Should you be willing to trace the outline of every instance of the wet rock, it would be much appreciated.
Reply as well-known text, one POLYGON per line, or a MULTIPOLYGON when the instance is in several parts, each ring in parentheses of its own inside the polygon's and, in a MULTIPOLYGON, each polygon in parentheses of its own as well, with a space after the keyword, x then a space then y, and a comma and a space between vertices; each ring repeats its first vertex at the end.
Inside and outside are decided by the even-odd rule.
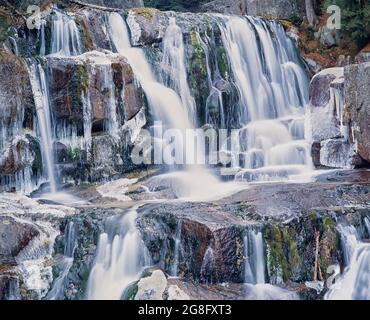
MULTIPOLYGON (((54 248, 56 256, 64 254, 65 247, 67 243, 66 229, 70 222, 73 222, 73 226, 76 237, 75 239, 76 249, 74 250, 73 263, 65 280, 64 286, 62 289, 62 298, 69 300, 84 299, 88 280, 94 260, 99 238, 104 229, 105 219, 113 215, 119 214, 120 210, 95 208, 93 209, 86 209, 82 210, 72 217, 67 217, 60 224, 61 234, 56 240, 54 248)), ((54 272, 58 273, 58 268, 54 266, 54 272)))
POLYGON ((54 156, 54 161, 59 164, 62 163, 69 163, 71 160, 72 162, 71 153, 67 146, 60 142, 54 142, 53 146, 54 156))
POLYGON ((122 165, 122 160, 118 149, 116 141, 112 136, 108 135, 102 135, 100 136, 94 136, 92 140, 92 160, 90 172, 91 180, 94 181, 99 181, 113 177, 118 174, 118 166, 122 165))
POLYGON ((164 18, 162 12, 156 9, 148 8, 138 8, 129 10, 129 13, 127 19, 127 23, 130 29, 131 33, 131 38, 134 46, 145 45, 151 45, 160 42, 164 35, 165 31, 165 26, 162 21, 164 18))
POLYGON ((144 207, 138 219, 138 225, 141 231, 143 239, 151 254, 153 262, 157 264, 170 274, 176 255, 178 259, 178 273, 186 278, 191 278, 201 281, 209 281, 212 277, 212 281, 228 281, 241 282, 243 278, 243 258, 242 240, 245 229, 245 224, 242 219, 224 211, 220 207, 210 204, 180 204, 174 205, 148 206, 144 207), (178 254, 174 251, 179 218, 181 222, 181 243, 178 254), (214 263, 208 265, 207 258, 207 251, 211 247, 214 255, 214 263))
POLYGON ((31 224, 24 221, 20 221, 10 216, 4 216, 0 215, 0 265, 5 264, 15 264, 15 259, 19 252, 28 245, 29 242, 34 238, 39 235, 39 230, 31 224))
POLYGON ((270 17, 281 19, 285 19, 290 18, 297 16, 302 17, 305 15, 305 4, 303 0, 296 1, 286 0, 245 0, 246 11, 247 15, 254 15, 270 17))
POLYGON ((204 4, 202 4, 198 10, 201 11, 211 12, 215 13, 232 14, 243 15, 247 13, 246 10, 247 1, 245 0, 218 0, 214 1, 210 1, 204 4))
POLYGON ((122 118, 124 121, 128 121, 135 117, 142 108, 143 106, 143 102, 141 98, 138 86, 132 69, 126 59, 122 58, 118 58, 112 62, 113 76, 113 80, 115 84, 117 93, 118 102, 123 104, 122 108, 123 110, 122 118))
POLYGON ((188 294, 186 293, 176 285, 171 285, 168 287, 167 294, 167 300, 190 300, 190 298, 188 294))
POLYGON ((321 142, 320 155, 320 165, 333 168, 350 168, 354 166, 361 166, 362 162, 361 158, 358 156, 357 151, 354 145, 347 140, 343 139, 329 139, 321 142))
MULTIPOLYGON (((32 109, 33 105, 31 89, 27 69, 25 63, 18 57, 0 48, 0 71, 2 75, 7 75, 0 79, 0 126, 7 128, 11 131, 13 127, 19 130, 22 129, 24 119, 22 118, 23 112, 27 109, 32 109)), ((29 119, 27 122, 28 128, 33 129, 33 119, 29 119)), ((0 141, 0 146, 3 144, 0 141)), ((2 137, 6 139, 8 137, 2 137)))
POLYGON ((111 8, 126 9, 134 7, 141 7, 145 6, 143 0, 83 0, 82 2, 88 3, 89 4, 101 6, 111 8))
POLYGON ((47 68, 49 76, 49 80, 48 80, 50 91, 49 93, 52 113, 56 122, 57 132, 69 127, 75 127, 80 136, 82 134, 84 125, 83 110, 83 104, 82 95, 85 91, 88 78, 86 67, 83 62, 76 59, 66 58, 48 58, 47 63, 47 68))
POLYGON ((309 94, 310 96, 310 104, 314 107, 325 107, 328 103, 330 99, 330 85, 336 78, 341 77, 343 72, 339 68, 333 69, 327 69, 315 75, 310 84, 309 94))
POLYGON ((345 100, 349 109, 353 130, 354 128, 354 139, 358 149, 358 154, 366 161, 370 162, 370 98, 368 93, 370 80, 370 62, 361 64, 349 66, 345 68, 345 100))
POLYGON ((134 300, 162 300, 167 286, 167 280, 165 274, 159 270, 155 270, 148 276, 140 279, 137 284, 137 292, 134 300))
POLYGON ((345 85, 344 68, 332 68, 326 69, 315 75, 310 84, 310 109, 311 131, 313 143, 312 148, 313 159, 316 166, 323 166, 335 168, 352 168, 361 164, 362 162, 357 155, 357 151, 350 133, 350 120, 348 116, 347 105, 346 103, 347 99, 345 92, 345 85))

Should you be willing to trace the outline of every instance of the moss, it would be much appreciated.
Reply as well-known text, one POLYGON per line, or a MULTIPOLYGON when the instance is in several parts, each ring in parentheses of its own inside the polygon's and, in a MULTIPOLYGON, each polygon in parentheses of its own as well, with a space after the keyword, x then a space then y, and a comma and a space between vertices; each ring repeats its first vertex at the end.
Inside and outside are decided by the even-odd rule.
POLYGON ((270 278, 276 279, 272 281, 279 282, 280 277, 284 281, 289 280, 288 263, 284 253, 282 240, 282 234, 278 225, 272 224, 266 228, 264 234, 265 238, 268 248, 268 268, 270 278))
POLYGON ((129 10, 133 12, 137 15, 142 17, 148 20, 152 20, 155 15, 156 15, 161 12, 158 9, 145 7, 140 7, 142 8, 136 8, 129 10))
POLYGON ((89 77, 87 67, 85 64, 78 64, 76 70, 76 76, 78 80, 77 93, 78 97, 80 97, 81 99, 82 96, 87 94, 89 86, 89 77))
POLYGON ((193 56, 192 58, 194 66, 197 66, 200 73, 200 75, 207 76, 206 59, 204 51, 197 38, 196 31, 197 30, 193 29, 190 34, 191 43, 193 47, 193 56))
POLYGON ((81 160, 81 158, 82 152, 80 148, 72 148, 70 151, 70 155, 73 162, 76 162, 81 160))
POLYGON ((288 277, 295 277, 299 276, 300 265, 301 259, 299 252, 296 232, 295 232, 293 228, 285 228, 287 229, 283 229, 283 233, 284 243, 286 247, 288 259, 288 265, 289 275, 285 275, 288 277))
POLYGON ((217 61, 219 70, 222 77, 226 80, 230 79, 229 78, 229 70, 228 57, 225 48, 221 47, 218 48, 218 53, 217 57, 218 57, 217 61))

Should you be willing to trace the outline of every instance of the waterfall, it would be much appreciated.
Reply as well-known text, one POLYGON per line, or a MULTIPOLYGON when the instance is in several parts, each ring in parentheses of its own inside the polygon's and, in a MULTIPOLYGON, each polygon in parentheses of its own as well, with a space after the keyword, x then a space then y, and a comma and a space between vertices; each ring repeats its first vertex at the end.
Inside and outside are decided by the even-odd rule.
POLYGON ((51 115, 49 103, 49 98, 47 86, 45 73, 41 65, 35 61, 28 64, 29 76, 36 108, 39 129, 41 136, 41 143, 43 158, 43 163, 46 168, 47 175, 50 183, 50 189, 52 193, 55 193, 57 188, 55 176, 53 154, 53 139, 51 123, 51 115))
POLYGON ((80 37, 79 30, 73 18, 66 14, 55 10, 52 22, 52 33, 51 54, 58 54, 64 56, 73 56, 78 55, 82 53, 82 47, 80 37))
POLYGON ((248 230, 247 234, 244 238, 244 244, 245 266, 245 283, 256 284, 262 284, 266 282, 265 277, 265 265, 264 250, 262 233, 258 231, 252 230, 248 230))
MULTIPOLYGON (((344 257, 344 260, 346 268, 340 279, 335 282, 332 288, 325 294, 325 299, 330 300, 370 300, 370 289, 369 285, 370 281, 370 244, 363 242, 358 239, 358 234, 356 230, 353 226, 339 226, 338 230, 341 236, 341 245, 344 257)), ((368 221, 365 217, 365 226, 368 221)))
MULTIPOLYGON (((112 41, 117 51, 127 58, 133 70, 145 93, 152 112, 155 119, 160 120, 171 128, 180 130, 185 135, 186 129, 195 129, 187 109, 182 103, 181 99, 175 91, 163 85, 156 80, 154 75, 142 49, 132 47, 130 42, 128 29, 124 20, 118 13, 113 13, 109 15, 109 22, 112 41)), ((180 172, 174 172, 152 178, 159 184, 164 183, 175 187, 178 192, 176 196, 180 198, 195 199, 203 199, 223 194, 226 187, 220 188, 220 182, 202 166, 193 165, 180 172)), ((196 154, 204 157, 204 153, 200 151, 200 147, 196 145, 195 141, 186 141, 186 147, 183 143, 179 149, 186 150, 186 156, 191 157, 196 154)), ((170 154, 172 150, 170 143, 167 149, 165 146, 164 156, 171 158, 170 154)), ((178 61, 174 64, 178 66, 184 63, 177 55, 171 57, 178 61)), ((183 65, 180 69, 185 70, 183 65)), ((173 52, 174 48, 169 51, 173 52)))
POLYGON ((200 273, 201 277, 201 281, 207 283, 207 284, 211 284, 217 281, 215 271, 215 254, 213 248, 209 246, 206 251, 204 255, 200 273))
POLYGON ((179 220, 177 224, 176 232, 174 240, 175 244, 174 249, 174 253, 173 264, 171 267, 170 272, 171 276, 176 277, 178 276, 178 271, 179 257, 181 244, 182 226, 182 220, 179 220))
POLYGON ((87 299, 92 300, 119 300, 128 286, 139 278, 141 273, 145 267, 150 265, 150 258, 147 250, 136 227, 137 212, 135 207, 121 217, 112 217, 107 219, 106 226, 106 231, 100 235, 95 261, 89 277, 87 289, 87 299))
POLYGON ((165 84, 170 87, 178 93, 181 99, 183 105, 187 111, 188 117, 195 126, 196 122, 196 106, 195 101, 190 91, 187 78, 187 71, 185 65, 185 51, 182 30, 176 23, 176 18, 170 18, 169 25, 165 33, 163 40, 164 50, 162 64, 162 68, 164 71, 166 81, 165 84))
POLYGON ((77 245, 76 232, 75 227, 72 221, 68 223, 65 232, 65 240, 64 251, 62 259, 59 265, 59 276, 55 280, 52 287, 47 296, 47 300, 58 300, 64 298, 64 289, 66 285, 66 280, 74 261, 74 255, 77 245))
POLYGON ((242 165, 244 169, 236 178, 244 180, 269 180, 287 178, 292 174, 304 173, 311 165, 311 161, 308 142, 304 139, 305 123, 304 113, 308 100, 307 90, 308 86, 307 78, 296 56, 291 53, 296 51, 292 43, 287 38, 282 27, 274 22, 266 22, 259 18, 218 16, 223 43, 228 55, 234 80, 240 95, 240 101, 238 121, 242 127, 240 131, 241 145, 242 165))

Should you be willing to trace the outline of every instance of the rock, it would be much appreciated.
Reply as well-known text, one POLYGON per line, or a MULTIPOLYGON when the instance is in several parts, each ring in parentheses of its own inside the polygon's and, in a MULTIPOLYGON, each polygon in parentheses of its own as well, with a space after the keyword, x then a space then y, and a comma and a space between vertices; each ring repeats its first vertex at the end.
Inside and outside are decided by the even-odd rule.
POLYGON ((107 183, 96 188, 97 192, 103 197, 119 200, 117 201, 129 201, 132 199, 125 194, 129 191, 129 187, 133 184, 137 183, 138 179, 119 179, 112 182, 107 183))
POLYGON ((35 154, 30 150, 29 142, 26 137, 18 137, 13 141, 12 141, 8 148, 4 152, 4 153, 0 158, 0 170, 1 174, 10 175, 8 174, 13 174, 27 167, 31 167, 35 158, 35 154))
POLYGON ((67 146, 60 142, 54 142, 53 146, 54 156, 54 160, 57 164, 64 163, 68 163, 72 161, 71 157, 71 153, 67 146))
POLYGON ((323 166, 335 168, 352 168, 362 164, 362 160, 358 157, 355 145, 350 135, 350 120, 348 116, 346 101, 347 97, 345 93, 345 85, 344 68, 333 68, 326 69, 315 75, 310 84, 310 110, 312 139, 313 141, 312 149, 313 161, 316 166, 323 166))
POLYGON ((90 165, 90 169, 89 173, 92 181, 100 181, 107 178, 116 176, 119 170, 118 166, 122 165, 122 161, 118 147, 115 140, 112 136, 108 135, 102 135, 100 136, 94 136, 92 140, 92 157, 90 165))
POLYGON ((247 13, 246 10, 246 0, 214 0, 212 1, 208 1, 207 3, 201 4, 198 10, 198 11, 202 11, 216 13, 230 14, 243 15, 247 13))
POLYGON ((349 56, 340 55, 338 58, 337 66, 340 67, 344 67, 348 65, 352 64, 352 58, 353 57, 349 56))
POLYGON ((288 19, 294 17, 304 17, 305 13, 305 5, 304 0, 293 1, 289 0, 246 0, 245 3, 246 9, 246 13, 249 15, 256 16, 254 15, 261 16, 270 17, 280 19, 288 19))
POLYGON ((123 111, 122 118, 126 121, 128 121, 135 117, 143 107, 143 102, 141 98, 139 93, 139 89, 137 85, 133 71, 127 60, 123 58, 119 58, 114 60, 112 64, 113 74, 113 80, 118 92, 122 92, 122 94, 118 96, 118 103, 120 103, 122 98, 123 107, 123 111))
POLYGON ((370 79, 370 62, 361 64, 348 66, 345 69, 345 101, 348 106, 354 134, 354 142, 357 145, 358 153, 365 161, 370 162, 370 99, 368 91, 369 91, 370 79))
POLYGON ((141 7, 145 6, 143 0, 81 0, 81 2, 84 2, 90 4, 102 6, 112 8, 126 9, 136 7, 141 7))
POLYGON ((319 39, 322 46, 329 49, 330 48, 337 45, 338 44, 336 40, 336 31, 334 31, 325 26, 321 27, 315 36, 319 39))
POLYGON ((0 265, 5 264, 14 264, 16 256, 26 247, 31 240, 40 234, 39 230, 33 225, 24 221, 18 220, 11 216, 4 216, 0 215, 0 265))
POLYGON ((155 43, 160 42, 164 35, 166 27, 163 22, 164 17, 160 10, 149 8, 130 9, 126 20, 131 32, 132 43, 134 46, 151 45, 155 43))
POLYGON ((307 57, 303 57, 304 61, 307 63, 308 69, 311 73, 315 75, 316 74, 323 70, 323 66, 317 61, 316 61, 313 59, 307 57))
POLYGON ((135 297, 135 300, 164 300, 164 295, 167 285, 167 280, 165 274, 160 270, 154 270, 151 275, 147 277, 141 278, 137 284, 138 290, 135 297))
POLYGON ((176 285, 169 285, 167 293, 168 295, 167 300, 190 300, 190 299, 189 295, 182 290, 176 285))
POLYGON ((319 73, 315 75, 311 81, 309 91, 310 100, 310 104, 314 107, 325 107, 329 103, 330 99, 330 84, 337 78, 343 77, 343 69, 337 68, 333 68, 331 69, 326 69, 319 73))
POLYGON ((83 99, 82 97, 86 89, 88 79, 88 75, 86 67, 83 62, 77 59, 69 58, 56 58, 52 57, 47 59, 47 68, 49 76, 48 82, 49 84, 49 98, 51 106, 51 110, 55 120, 58 131, 73 124, 80 135, 82 134, 84 126, 83 109, 83 99))
POLYGON ((193 204, 163 205, 152 205, 143 207, 137 222, 144 241, 151 254, 154 265, 158 264, 170 275, 176 254, 178 258, 178 268, 177 273, 188 279, 195 279, 199 281, 208 281, 212 278, 213 282, 222 281, 242 282, 243 276, 243 266, 240 262, 243 258, 243 237, 246 230, 245 224, 242 219, 231 214, 216 205, 206 204, 197 205, 193 204), (181 242, 178 254, 174 252, 174 244, 178 230, 178 220, 181 221, 181 242), (208 265, 207 248, 212 248, 214 261, 208 265))
POLYGON ((333 168, 353 168, 354 166, 358 166, 362 164, 362 160, 358 155, 355 145, 351 144, 348 140, 344 139, 329 139, 321 142, 320 155, 320 165, 333 168))

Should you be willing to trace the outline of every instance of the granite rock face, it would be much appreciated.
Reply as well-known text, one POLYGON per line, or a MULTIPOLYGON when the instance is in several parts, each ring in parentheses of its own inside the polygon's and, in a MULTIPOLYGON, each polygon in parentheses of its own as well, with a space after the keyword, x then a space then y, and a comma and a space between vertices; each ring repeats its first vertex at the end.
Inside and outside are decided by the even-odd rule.
POLYGON ((245 0, 246 12, 249 16, 250 15, 266 16, 280 19, 284 19, 291 18, 296 16, 303 17, 305 14, 305 1, 303 0, 294 1, 290 0, 245 0))
POLYGON ((370 98, 369 94, 370 82, 370 62, 361 64, 349 66, 345 67, 345 91, 346 103, 348 106, 352 124, 352 128, 354 129, 354 139, 358 149, 358 153, 362 159, 370 163, 370 98))
MULTIPOLYGON (((321 166, 335 168, 351 168, 363 165, 363 160, 368 161, 368 127, 368 116, 369 110, 365 108, 369 103, 367 97, 363 94, 367 77, 366 70, 366 65, 354 65, 343 68, 337 68, 325 69, 314 76, 310 85, 310 114, 312 146, 312 152, 314 164, 319 167, 321 166), (359 93, 360 100, 356 97, 359 93)), ((368 79, 366 83, 370 83, 368 79)))

